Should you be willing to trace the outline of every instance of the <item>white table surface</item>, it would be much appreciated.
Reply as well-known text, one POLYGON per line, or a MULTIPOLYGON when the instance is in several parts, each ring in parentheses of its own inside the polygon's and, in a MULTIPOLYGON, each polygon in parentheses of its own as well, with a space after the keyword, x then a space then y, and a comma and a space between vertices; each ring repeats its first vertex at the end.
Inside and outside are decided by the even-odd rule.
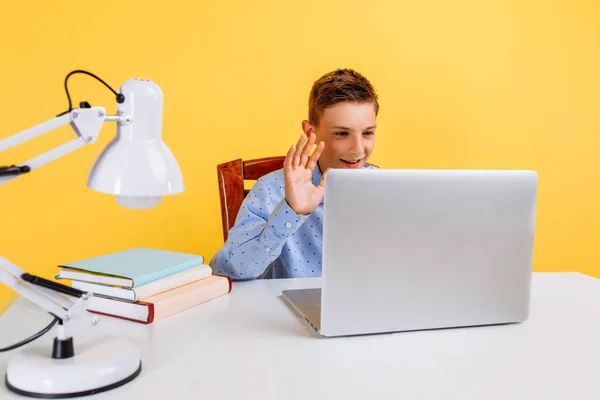
MULTIPOLYGON (((132 340, 141 350, 143 367, 140 377, 118 389, 89 397, 95 399, 371 399, 377 398, 402 399, 600 399, 600 280, 577 273, 536 273, 533 278, 530 320, 521 324, 336 338, 321 338, 283 302, 280 291, 290 288, 320 287, 320 279, 261 280, 235 283, 230 294, 150 325, 145 325, 104 317, 95 331, 75 339, 77 344, 113 333, 132 340)), ((37 332, 50 321, 50 316, 20 297, 0 318, 0 347, 4 347, 37 332)), ((53 334, 49 333, 28 346, 41 346, 50 352, 53 334)), ((7 361, 21 350, 0 354, 0 373, 5 374, 7 361)), ((24 399, 8 391, 2 383, 0 387, 0 399, 24 399)))

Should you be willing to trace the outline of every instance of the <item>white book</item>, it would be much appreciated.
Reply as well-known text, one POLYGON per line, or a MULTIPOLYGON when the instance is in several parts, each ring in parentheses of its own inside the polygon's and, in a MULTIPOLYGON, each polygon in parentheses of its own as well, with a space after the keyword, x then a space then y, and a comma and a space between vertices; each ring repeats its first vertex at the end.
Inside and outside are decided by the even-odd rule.
POLYGON ((111 298, 132 301, 138 301, 198 280, 204 279, 212 275, 212 270, 210 266, 201 263, 201 265, 179 272, 134 288, 109 286, 74 280, 72 280, 72 287, 84 291, 111 298))

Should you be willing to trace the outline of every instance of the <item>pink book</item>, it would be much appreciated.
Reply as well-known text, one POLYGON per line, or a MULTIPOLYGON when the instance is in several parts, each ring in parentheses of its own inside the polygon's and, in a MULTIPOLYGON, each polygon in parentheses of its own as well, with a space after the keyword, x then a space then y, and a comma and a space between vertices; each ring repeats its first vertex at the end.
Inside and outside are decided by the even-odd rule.
POLYGON ((144 299, 143 301, 131 302, 124 301, 101 297, 93 297, 88 311, 95 313, 124 319, 147 324, 160 320, 177 313, 229 293, 232 287, 230 278, 225 276, 211 275, 211 276, 158 294, 144 299))

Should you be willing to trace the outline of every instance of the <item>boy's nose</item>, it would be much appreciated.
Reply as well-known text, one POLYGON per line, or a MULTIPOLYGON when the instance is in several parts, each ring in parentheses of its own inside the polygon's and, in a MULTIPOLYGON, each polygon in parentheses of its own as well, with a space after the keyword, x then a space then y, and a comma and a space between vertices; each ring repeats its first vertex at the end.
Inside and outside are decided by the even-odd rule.
POLYGON ((353 155, 358 155, 362 153, 362 142, 361 138, 356 138, 358 139, 353 140, 349 149, 349 152, 353 155))

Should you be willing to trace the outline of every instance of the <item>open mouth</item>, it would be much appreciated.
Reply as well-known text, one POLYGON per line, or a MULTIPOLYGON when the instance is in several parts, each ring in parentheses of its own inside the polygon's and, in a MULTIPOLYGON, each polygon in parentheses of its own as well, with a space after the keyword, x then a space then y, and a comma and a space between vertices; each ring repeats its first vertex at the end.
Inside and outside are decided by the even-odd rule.
POLYGON ((340 160, 344 165, 345 167, 350 168, 357 168, 361 165, 362 159, 353 160, 349 160, 341 159, 340 160))

